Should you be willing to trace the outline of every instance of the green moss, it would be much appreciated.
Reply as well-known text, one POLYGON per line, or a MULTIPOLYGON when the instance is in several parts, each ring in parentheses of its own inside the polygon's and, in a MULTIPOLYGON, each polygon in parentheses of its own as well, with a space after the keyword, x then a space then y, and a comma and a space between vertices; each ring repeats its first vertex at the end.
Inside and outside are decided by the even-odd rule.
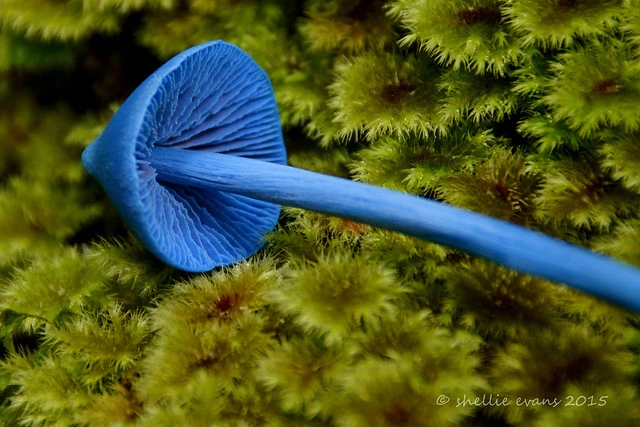
POLYGON ((162 265, 130 235, 96 183, 81 169, 80 152, 99 134, 124 98, 161 61, 197 43, 221 37, 248 51, 270 76, 279 105, 290 165, 387 187, 487 214, 545 232, 640 266, 640 216, 639 207, 640 9, 638 1, 532 1, 460 0, 454 1, 122 0, 70 1, 0 0, 0 425, 157 426, 194 425, 390 425, 441 426, 474 425, 639 425, 640 421, 640 316, 563 286, 516 273, 443 246, 338 218, 287 207, 261 253, 244 262, 206 274, 187 274, 162 265), (510 400, 563 399, 557 407, 541 404, 496 406, 484 402, 497 396, 510 400))
POLYGON ((363 134, 369 141, 381 135, 390 134, 400 138, 405 138, 411 133, 417 133, 423 136, 437 129, 440 121, 437 115, 438 92, 434 82, 439 73, 428 59, 414 56, 405 57, 397 53, 389 53, 376 54, 368 53, 338 62, 336 71, 339 78, 329 87, 333 96, 329 105, 336 110, 335 119, 341 126, 340 135, 343 139, 363 134))
POLYGON ((589 1, 555 0, 523 0, 516 2, 510 2, 505 9, 505 15, 512 27, 522 35, 522 41, 524 45, 536 44, 546 48, 555 48, 573 44, 578 40, 586 38, 594 38, 605 33, 609 28, 615 26, 617 20, 624 11, 620 6, 625 2, 621 0, 593 0, 589 1))
POLYGON ((608 43, 598 43, 559 55, 559 61, 552 65, 553 79, 549 79, 549 93, 543 97, 544 102, 553 110, 555 118, 567 120, 571 127, 578 130, 580 137, 586 137, 591 135, 602 126, 621 126, 627 131, 635 131, 640 125, 639 112, 640 98, 640 61, 628 45, 621 41, 615 40, 608 43))
POLYGON ((442 65, 452 66, 453 70, 469 69, 479 74, 489 72, 500 75, 504 75, 509 66, 517 62, 521 53, 516 39, 502 23, 503 17, 502 8, 506 2, 497 0, 464 0, 448 1, 444 0, 415 2, 404 0, 397 0, 391 4, 390 14, 398 19, 409 32, 401 40, 401 44, 406 45, 418 44, 419 48, 435 56, 442 65))
POLYGON ((532 220, 536 212, 534 200, 541 184, 541 175, 527 168, 525 157, 520 154, 512 154, 507 150, 496 147, 489 158, 472 169, 457 172, 450 175, 442 184, 440 190, 443 198, 452 204, 524 225, 532 225, 532 220))

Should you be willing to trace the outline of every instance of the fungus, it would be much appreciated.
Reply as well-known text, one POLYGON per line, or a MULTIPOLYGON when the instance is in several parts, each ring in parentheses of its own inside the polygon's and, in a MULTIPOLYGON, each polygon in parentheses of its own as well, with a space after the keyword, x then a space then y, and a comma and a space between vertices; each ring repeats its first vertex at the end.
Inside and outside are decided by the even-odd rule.
POLYGON ((275 98, 267 74, 243 50, 222 41, 213 41, 189 49, 171 59, 142 83, 123 104, 102 133, 83 153, 82 162, 87 171, 98 179, 132 232, 157 257, 173 267, 191 272, 202 272, 243 260, 262 248, 264 235, 275 227, 282 205, 304 208, 403 233, 463 250, 518 271, 565 284, 635 310, 640 310, 640 271, 628 265, 517 225, 423 198, 366 184, 286 166, 286 155, 275 98))

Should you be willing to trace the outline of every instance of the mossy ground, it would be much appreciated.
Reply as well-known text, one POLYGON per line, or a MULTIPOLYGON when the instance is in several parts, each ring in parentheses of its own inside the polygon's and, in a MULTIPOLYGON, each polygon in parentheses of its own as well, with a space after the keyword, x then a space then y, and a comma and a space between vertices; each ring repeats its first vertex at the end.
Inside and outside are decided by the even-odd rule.
POLYGON ((192 45, 220 38, 242 47, 265 69, 274 84, 291 165, 409 192, 518 223, 640 266, 640 150, 640 3, 636 0, 458 0, 454 1, 254 0, 0 0, 0 425, 172 426, 249 425, 568 426, 640 426, 640 316, 559 285, 516 273, 449 248, 356 223, 296 209, 286 209, 262 252, 235 266, 195 276, 170 269, 152 258, 129 234, 101 190, 81 169, 80 152, 99 134, 124 98, 163 61, 192 45))

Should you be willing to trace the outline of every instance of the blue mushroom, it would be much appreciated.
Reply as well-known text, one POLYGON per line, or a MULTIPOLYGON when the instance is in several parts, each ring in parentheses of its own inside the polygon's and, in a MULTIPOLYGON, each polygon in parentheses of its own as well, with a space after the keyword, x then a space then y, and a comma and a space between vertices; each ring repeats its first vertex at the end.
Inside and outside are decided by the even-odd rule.
POLYGON ((179 269, 191 272, 208 271, 218 266, 232 264, 248 257, 261 248, 263 235, 275 227, 281 210, 277 205, 210 188, 170 185, 159 182, 155 165, 151 164, 151 155, 157 148, 166 147, 177 153, 186 150, 197 154, 220 153, 282 164, 287 163, 278 112, 270 82, 263 70, 246 53, 232 45, 219 40, 194 47, 172 58, 144 81, 121 106, 102 133, 82 154, 84 168, 100 182, 131 231, 154 255, 164 262, 179 269))
POLYGON ((282 204, 325 213, 400 232, 463 250, 521 272, 565 284, 640 312, 640 270, 615 260, 511 223, 460 209, 435 201, 374 186, 286 166, 286 155, 275 98, 268 76, 249 56, 237 47, 221 41, 213 41, 189 49, 168 61, 139 86, 116 113, 104 131, 82 154, 84 168, 98 179, 132 232, 159 259, 176 268, 191 272, 202 272, 243 260, 262 248, 264 235, 275 227, 282 204))

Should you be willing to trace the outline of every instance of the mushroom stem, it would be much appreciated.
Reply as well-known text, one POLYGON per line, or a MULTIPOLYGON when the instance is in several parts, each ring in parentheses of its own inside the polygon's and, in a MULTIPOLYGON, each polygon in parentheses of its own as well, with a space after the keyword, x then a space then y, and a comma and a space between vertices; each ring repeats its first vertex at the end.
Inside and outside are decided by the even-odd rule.
POLYGON ((157 180, 169 184, 219 190, 274 203, 316 211, 399 232, 449 246, 492 261, 520 272, 562 283, 636 311, 640 311, 640 270, 615 260, 532 230, 490 217, 457 208, 438 202, 403 193, 345 179, 263 161, 207 151, 189 150, 157 146, 151 153, 150 162, 157 174, 157 180))

